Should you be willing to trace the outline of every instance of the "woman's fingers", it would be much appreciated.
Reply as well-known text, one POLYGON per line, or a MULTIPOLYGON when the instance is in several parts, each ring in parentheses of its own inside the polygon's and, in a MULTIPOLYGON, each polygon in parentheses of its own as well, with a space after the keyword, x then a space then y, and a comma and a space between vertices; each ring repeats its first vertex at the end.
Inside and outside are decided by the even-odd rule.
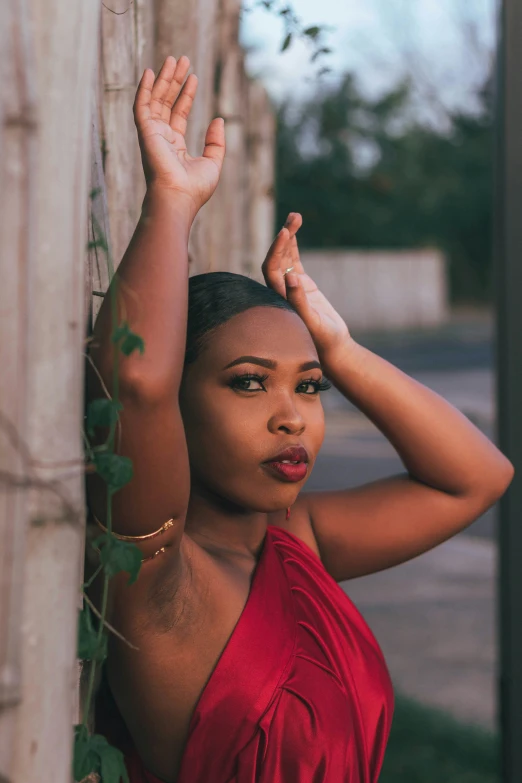
POLYGON ((150 106, 151 96, 155 78, 154 72, 150 69, 146 69, 143 74, 139 83, 133 106, 134 117, 137 125, 142 124, 151 118, 150 106))
POLYGON ((168 89, 164 104, 164 112, 162 119, 169 123, 171 119, 171 113, 181 93, 186 82, 187 75, 190 68, 190 61, 188 57, 184 55, 178 60, 175 68, 170 85, 168 89))
POLYGON ((276 237, 269 250, 262 266, 262 272, 268 286, 277 291, 281 296, 286 297, 284 274, 285 269, 291 266, 289 252, 288 254, 289 231, 285 226, 276 237))
POLYGON ((302 224, 302 216, 298 213, 290 213, 283 228, 276 237, 269 250, 262 267, 262 271, 267 284, 286 298, 287 294, 287 287, 285 281, 285 271, 292 266, 295 273, 304 273, 299 254, 296 237, 297 232, 302 224))
POLYGON ((285 224, 289 231, 289 254, 291 258, 292 265, 294 266, 296 272, 301 273, 305 273, 301 262, 300 257, 296 235, 302 224, 302 216, 298 213, 290 213, 285 224))
POLYGON ((152 90, 150 107, 152 118, 156 119, 160 119, 168 123, 170 119, 171 110, 174 102, 178 96, 180 92, 190 65, 190 61, 186 56, 182 56, 178 62, 173 56, 168 56, 165 61, 156 79, 152 90))
POLYGON ((225 140, 224 119, 219 117, 212 120, 207 130, 205 140, 205 144, 203 152, 203 157, 212 160, 218 167, 221 170, 225 154, 225 140))
POLYGON ((195 74, 191 74, 186 81, 179 96, 175 102, 170 115, 170 127, 184 136, 187 128, 187 122, 197 90, 198 80, 195 74))
POLYGON ((289 213, 289 214, 285 223, 285 227, 288 228, 291 237, 294 236, 302 225, 302 217, 300 213, 289 213))
POLYGON ((308 299, 299 275, 294 270, 285 276, 286 298, 292 305, 307 326, 311 326, 313 319, 313 311, 308 299))

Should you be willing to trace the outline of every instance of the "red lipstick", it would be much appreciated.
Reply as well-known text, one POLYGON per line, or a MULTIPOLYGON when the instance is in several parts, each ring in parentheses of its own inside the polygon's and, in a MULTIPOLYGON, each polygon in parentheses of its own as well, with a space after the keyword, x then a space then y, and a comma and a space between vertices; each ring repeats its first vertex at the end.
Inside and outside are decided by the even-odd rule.
POLYGON ((301 446, 293 446, 284 450, 272 458, 261 464, 275 477, 286 482, 298 482, 304 479, 308 471, 308 465, 309 459, 308 454, 305 448, 301 446))

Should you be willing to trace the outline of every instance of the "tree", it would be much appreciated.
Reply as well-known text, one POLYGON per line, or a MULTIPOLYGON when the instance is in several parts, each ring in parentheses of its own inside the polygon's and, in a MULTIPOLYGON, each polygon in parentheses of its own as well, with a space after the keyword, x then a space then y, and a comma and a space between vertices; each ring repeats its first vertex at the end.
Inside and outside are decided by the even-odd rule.
POLYGON ((278 119, 277 165, 277 215, 279 225, 290 210, 303 213, 302 243, 304 247, 339 247, 394 248, 435 245, 447 252, 450 263, 450 289, 453 300, 488 300, 491 295, 491 254, 492 124, 490 81, 480 90, 478 111, 452 111, 448 130, 422 124, 412 109, 412 80, 406 78, 381 97, 372 100, 362 94, 353 75, 347 74, 335 88, 303 105, 295 115, 287 108, 280 109, 278 119))

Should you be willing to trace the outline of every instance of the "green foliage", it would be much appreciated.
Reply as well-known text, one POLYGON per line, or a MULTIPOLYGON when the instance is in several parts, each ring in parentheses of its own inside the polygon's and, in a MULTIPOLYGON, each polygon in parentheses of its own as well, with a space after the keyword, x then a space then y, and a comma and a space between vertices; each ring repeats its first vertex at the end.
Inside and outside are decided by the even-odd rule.
POLYGON ((317 39, 321 32, 322 28, 318 26, 313 26, 308 28, 307 28, 303 31, 305 35, 315 40, 317 39))
POLYGON ((426 127, 417 120, 412 109, 412 85, 406 80, 378 99, 371 99, 362 94, 353 76, 348 75, 330 92, 322 92, 300 108, 297 117, 286 107, 279 111, 277 158, 277 221, 280 226, 290 211, 300 211, 304 217, 299 242, 307 248, 403 248, 425 246, 438 246, 449 256, 452 299, 488 300, 492 287, 491 245, 492 241, 491 194, 492 190, 492 118, 489 84, 479 94, 479 110, 475 113, 453 112, 447 130, 426 127), (371 153, 371 162, 364 167, 359 163, 361 150, 371 153))
POLYGON ((379 783, 457 783, 500 783, 500 752, 499 737, 479 727, 463 724, 442 711, 426 707, 397 693, 391 731, 379 783))
POLYGON ((128 357, 134 350, 138 350, 142 355, 144 352, 145 346, 142 338, 130 330, 129 326, 127 322, 122 322, 115 330, 112 336, 112 342, 120 344, 120 350, 128 357))
MULTIPOLYGON (((279 50, 285 52, 295 40, 300 40, 312 48, 311 62, 315 62, 318 58, 329 54, 332 50, 322 44, 325 33, 332 28, 322 25, 316 25, 305 28, 292 6, 283 0, 253 0, 244 4, 243 11, 247 12, 257 7, 262 8, 273 15, 281 18, 284 28, 284 36, 279 50)), ((329 69, 321 69, 317 75, 319 75, 329 69)))
POLYGON ((110 451, 93 449, 94 453, 94 464, 98 473, 104 480, 107 484, 109 489, 114 492, 120 489, 132 480, 133 470, 132 461, 127 457, 117 455, 110 451))
POLYGON ((290 46, 292 39, 292 34, 290 31, 286 36, 283 43, 281 47, 281 51, 285 51, 290 46))
POLYGON ((100 636, 98 631, 93 625, 91 612, 88 606, 84 605, 83 609, 79 612, 78 631, 78 657, 82 660, 93 660, 101 662, 107 657, 107 637, 104 633, 100 636))
POLYGON ((141 567, 141 553, 137 546, 129 542, 122 541, 116 538, 111 533, 105 533, 93 540, 93 545, 100 549, 100 558, 105 574, 110 578, 122 571, 129 573, 129 584, 135 583, 141 567))
POLYGON ((119 412, 123 407, 121 403, 107 398, 100 398, 90 402, 87 409, 87 415, 86 420, 87 432, 90 437, 94 436, 94 427, 111 427, 118 419, 119 412))
POLYGON ((73 773, 75 781, 81 781, 92 773, 98 773, 101 778, 101 783, 120 783, 121 778, 126 783, 130 783, 125 765, 123 754, 117 749, 109 744, 103 736, 94 734, 90 736, 84 725, 75 725, 73 773))
MULTIPOLYGON (((114 327, 111 340, 117 347, 114 357, 113 378, 113 397, 92 400, 87 407, 85 441, 86 455, 107 485, 107 523, 108 531, 89 543, 98 553, 100 564, 83 588, 87 590, 97 575, 103 573, 103 582, 100 614, 95 624, 86 598, 78 620, 78 656, 82 661, 91 661, 86 697, 83 705, 84 717, 83 723, 75 727, 73 770, 75 781, 81 781, 92 773, 101 775, 101 783, 129 783, 122 753, 110 745, 103 736, 89 733, 87 725, 94 693, 96 667, 106 659, 107 655, 109 629, 114 631, 106 622, 109 580, 119 572, 129 573, 129 585, 136 581, 142 564, 141 552, 134 544, 117 539, 112 533, 112 496, 132 479, 132 460, 114 453, 114 432, 123 406, 118 397, 118 366, 119 350, 128 357, 135 349, 144 352, 144 340, 131 331, 127 323, 123 322, 114 327), (96 427, 109 428, 108 438, 100 445, 92 445, 87 436, 94 437, 96 427)), ((96 240, 92 245, 103 249, 106 254, 109 276, 115 283, 107 241, 97 223, 95 229, 96 240)), ((116 286, 111 284, 109 291, 113 318, 116 322, 116 286)), ((92 201, 99 196, 99 188, 90 193, 92 201)))

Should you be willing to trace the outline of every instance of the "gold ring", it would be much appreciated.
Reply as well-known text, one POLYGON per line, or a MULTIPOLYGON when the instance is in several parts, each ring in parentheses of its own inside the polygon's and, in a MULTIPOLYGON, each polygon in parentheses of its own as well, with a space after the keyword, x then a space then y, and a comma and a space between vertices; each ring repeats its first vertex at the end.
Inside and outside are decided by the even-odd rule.
POLYGON ((292 266, 288 268, 283 272, 283 276, 284 276, 288 273, 294 269, 294 266, 292 266))

